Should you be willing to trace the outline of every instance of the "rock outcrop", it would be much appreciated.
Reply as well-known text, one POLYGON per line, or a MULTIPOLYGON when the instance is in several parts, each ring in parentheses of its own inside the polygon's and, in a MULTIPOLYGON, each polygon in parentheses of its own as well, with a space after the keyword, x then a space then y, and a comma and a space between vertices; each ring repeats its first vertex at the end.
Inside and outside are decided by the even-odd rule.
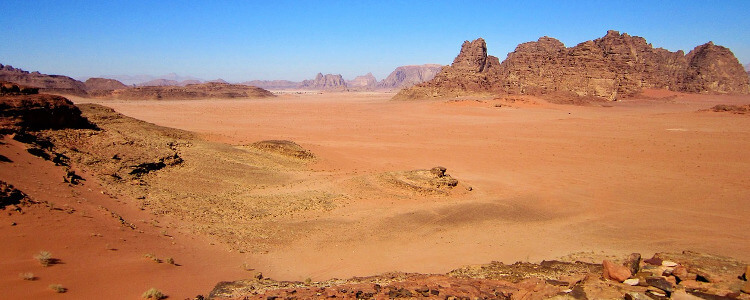
POLYGON ((15 95, 4 95, 0 96, 0 132, 4 133, 19 132, 30 130, 58 129, 67 128, 94 128, 87 119, 81 116, 81 111, 69 100, 61 96, 44 94, 17 94, 15 95))
POLYGON ((327 90, 333 90, 342 91, 346 89, 346 83, 340 74, 329 74, 323 75, 322 73, 318 73, 315 79, 311 80, 305 80, 300 84, 300 88, 304 89, 327 90))
POLYGON ((60 75, 48 75, 37 72, 30 72, 7 65, 0 64, 0 80, 31 87, 39 88, 41 92, 46 93, 62 94, 80 96, 87 96, 86 87, 84 83, 69 77, 60 75))
POLYGON ((120 82, 114 79, 98 78, 89 78, 84 82, 87 92, 96 91, 101 91, 121 89, 128 88, 127 86, 120 82))
POLYGON ((750 79, 730 49, 709 43, 697 47, 686 55, 681 51, 673 52, 660 48, 654 48, 643 38, 611 30, 603 37, 568 48, 555 38, 543 37, 534 42, 521 43, 502 63, 498 63, 496 58, 487 54, 485 41, 480 38, 472 42, 465 41, 460 52, 450 67, 446 67, 432 80, 401 92, 393 99, 408 99, 434 97, 451 97, 482 94, 527 94, 543 96, 549 99, 566 101, 572 98, 589 98, 599 100, 614 100, 634 96, 646 88, 654 88, 693 93, 744 94, 750 93, 750 79))
POLYGON ((219 98, 220 99, 243 98, 255 98, 276 97, 272 93, 264 89, 252 86, 221 83, 204 83, 202 84, 192 84, 184 86, 146 86, 115 90, 99 95, 98 98, 130 100, 166 100, 199 99, 219 98))
POLYGON ((413 65, 397 67, 390 75, 377 84, 377 89, 393 90, 397 90, 410 87, 417 84, 431 80, 439 73, 443 66, 438 64, 426 64, 422 65, 413 65))

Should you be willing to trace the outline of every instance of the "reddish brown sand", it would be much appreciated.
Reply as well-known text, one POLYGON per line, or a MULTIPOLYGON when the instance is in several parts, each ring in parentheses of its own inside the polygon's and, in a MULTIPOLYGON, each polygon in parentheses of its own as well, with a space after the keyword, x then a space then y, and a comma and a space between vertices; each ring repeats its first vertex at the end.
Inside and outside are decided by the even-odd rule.
POLYGON ((0 166, 0 177, 37 201, 48 201, 52 206, 41 204, 22 207, 22 213, 10 212, 1 218, 0 231, 2 246, 0 253, 0 289, 3 299, 140 299, 141 294, 152 287, 162 290, 173 299, 181 299, 207 293, 219 281, 247 277, 249 273, 243 269, 244 257, 237 253, 233 253, 205 238, 186 235, 158 225, 154 226, 150 215, 102 193, 103 189, 94 182, 93 176, 83 176, 90 179, 78 186, 70 186, 62 181, 64 170, 26 152, 26 146, 7 137, 0 146, 0 153, 13 161, 0 166), (33 258, 41 251, 49 251, 59 263, 44 267, 33 258), (137 226, 136 230, 121 225, 119 221, 111 216, 112 210, 137 226), (176 264, 156 263, 143 256, 150 253, 162 259, 173 258, 176 264), (47 287, 52 284, 60 284, 69 290, 59 295, 47 287), (38 279, 31 281, 22 280, 18 274, 31 272, 38 279))
MULTIPOLYGON (((653 91, 646 98, 590 107, 553 105, 538 100, 510 103, 493 100, 391 102, 388 94, 354 94, 286 95, 270 100, 101 101, 121 113, 156 124, 198 132, 213 140, 242 145, 265 139, 290 139, 315 153, 319 161, 310 167, 329 177, 336 187, 354 195, 359 187, 351 180, 374 173, 443 166, 463 184, 474 188, 448 197, 378 197, 354 198, 331 211, 319 211, 275 219, 283 229, 278 233, 296 237, 292 243, 273 246, 269 252, 249 255, 247 264, 277 280, 323 279, 397 271, 440 273, 468 264, 550 259, 582 250, 615 254, 694 250, 750 260, 750 158, 750 116, 697 111, 717 104, 750 104, 750 97, 690 95, 653 91)), ((114 223, 105 228, 86 228, 87 219, 59 212, 59 223, 70 227, 66 239, 78 239, 68 243, 47 243, 60 233, 40 231, 45 224, 32 224, 39 215, 33 211, 18 217, 18 227, 0 223, 1 236, 27 243, 3 257, 1 285, 17 288, 70 282, 70 296, 77 290, 92 292, 112 282, 131 282, 110 293, 132 299, 151 286, 175 292, 175 299, 206 292, 215 281, 248 277, 239 267, 244 258, 190 236, 175 236, 175 242, 158 234, 158 227, 139 235, 114 223), (41 249, 48 249, 66 264, 43 268, 35 265, 31 256, 41 249), (141 256, 149 251, 161 256, 173 256, 183 267, 147 262, 141 256), (74 275, 83 263, 73 261, 81 257, 93 257, 88 275, 74 275), (38 273, 40 281, 22 282, 16 274, 27 271, 38 273), (117 252, 104 250, 104 243, 116 244, 117 252), (131 243, 105 239, 124 235, 131 243), (90 237, 92 231, 101 231, 104 238, 90 237)), ((90 216, 103 215, 95 207, 110 198, 93 192, 90 216)), ((8 182, 29 193, 43 188, 30 183, 8 182)), ((128 204, 114 204, 129 212, 128 204)), ((38 294, 57 296, 43 289, 38 294)), ((130 219, 149 219, 147 215, 130 219)))

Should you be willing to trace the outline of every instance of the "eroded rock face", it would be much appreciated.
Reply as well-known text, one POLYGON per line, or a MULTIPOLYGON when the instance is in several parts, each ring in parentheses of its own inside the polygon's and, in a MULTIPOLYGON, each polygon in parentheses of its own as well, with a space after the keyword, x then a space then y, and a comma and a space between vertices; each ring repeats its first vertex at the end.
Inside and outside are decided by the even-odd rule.
POLYGON ((0 81, 5 81, 21 85, 32 87, 39 88, 41 92, 48 93, 62 94, 80 96, 87 96, 86 87, 84 83, 66 76, 58 75, 52 75, 42 74, 38 72, 30 72, 7 65, 0 64, 0 81))
POLYGON ((394 99, 407 99, 431 97, 450 97, 474 94, 492 93, 499 94, 526 94, 546 96, 554 98, 589 97, 601 100, 614 100, 634 96, 646 88, 655 88, 694 93, 732 93, 745 94, 750 93, 750 78, 729 49, 709 43, 697 47, 686 56, 683 51, 672 52, 661 48, 654 48, 643 38, 610 30, 604 37, 566 48, 560 41, 549 37, 543 37, 534 42, 522 43, 499 65, 495 58, 487 54, 485 41, 481 38, 471 42, 464 42, 461 51, 450 67, 446 67, 435 79, 399 93, 394 99))
POLYGON ((329 90, 342 90, 346 89, 346 83, 340 74, 329 74, 323 75, 322 73, 318 73, 315 79, 311 80, 306 80, 301 83, 300 87, 306 89, 329 90))
POLYGON ((81 111, 69 100, 61 96, 42 94, 30 94, 26 95, 8 95, 0 96, 0 131, 13 132, 27 130, 59 129, 66 128, 93 128, 86 118, 81 116, 81 111))

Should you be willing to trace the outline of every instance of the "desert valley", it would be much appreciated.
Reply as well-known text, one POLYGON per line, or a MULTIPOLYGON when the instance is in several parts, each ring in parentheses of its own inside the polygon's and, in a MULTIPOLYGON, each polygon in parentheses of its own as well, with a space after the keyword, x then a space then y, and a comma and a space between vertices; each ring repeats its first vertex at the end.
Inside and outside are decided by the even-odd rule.
POLYGON ((0 131, 0 233, 4 246, 0 254, 0 289, 5 299, 384 299, 401 298, 488 299, 750 299, 750 158, 750 73, 728 48, 709 42, 681 52, 654 47, 643 38, 610 30, 604 36, 569 47, 551 36, 518 45, 504 60, 494 57, 483 38, 463 42, 451 66, 428 64, 399 67, 380 82, 370 73, 347 81, 339 74, 319 74, 307 81, 259 80, 240 82, 159 79, 124 83, 112 78, 91 78, 85 81, 0 65, 0 131))

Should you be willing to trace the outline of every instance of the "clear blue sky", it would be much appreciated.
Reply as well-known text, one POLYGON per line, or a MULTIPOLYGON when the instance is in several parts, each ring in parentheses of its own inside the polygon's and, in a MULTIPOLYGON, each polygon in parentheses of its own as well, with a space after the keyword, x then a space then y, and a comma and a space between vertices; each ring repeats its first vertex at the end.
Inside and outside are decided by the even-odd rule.
POLYGON ((81 77, 115 74, 135 75, 140 74, 161 75, 172 72, 207 79, 222 78, 229 81, 241 81, 255 79, 277 79, 300 80, 314 77, 318 72, 342 74, 346 80, 371 71, 380 81, 399 65, 433 63, 450 64, 458 52, 463 41, 483 37, 487 41, 489 53, 503 59, 520 43, 535 40, 541 36, 555 37, 570 47, 578 43, 603 36, 609 28, 643 37, 656 47, 688 51, 700 44, 710 41, 731 48, 742 64, 750 63, 750 1, 427 1, 106 1, 56 1, 2 0, 0 62, 32 71, 81 77))

